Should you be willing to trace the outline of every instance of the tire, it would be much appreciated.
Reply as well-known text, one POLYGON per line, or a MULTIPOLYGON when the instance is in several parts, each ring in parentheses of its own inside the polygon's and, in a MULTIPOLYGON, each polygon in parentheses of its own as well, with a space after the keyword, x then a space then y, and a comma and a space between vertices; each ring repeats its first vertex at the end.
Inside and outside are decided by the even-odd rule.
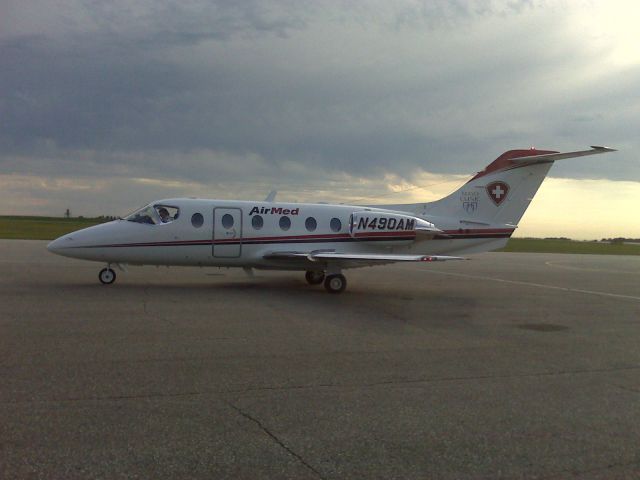
POLYGON ((345 290, 346 286, 346 278, 341 274, 333 274, 335 275, 330 275, 325 278, 324 282, 324 286, 327 292, 336 294, 341 292, 345 290))
POLYGON ((313 285, 318 285, 322 283, 325 277, 324 272, 316 271, 307 271, 305 275, 305 278, 308 284, 313 285))
POLYGON ((116 275, 115 271, 110 268, 104 268, 99 272, 99 276, 98 276, 101 283, 107 285, 111 284, 115 281, 116 277, 116 275))

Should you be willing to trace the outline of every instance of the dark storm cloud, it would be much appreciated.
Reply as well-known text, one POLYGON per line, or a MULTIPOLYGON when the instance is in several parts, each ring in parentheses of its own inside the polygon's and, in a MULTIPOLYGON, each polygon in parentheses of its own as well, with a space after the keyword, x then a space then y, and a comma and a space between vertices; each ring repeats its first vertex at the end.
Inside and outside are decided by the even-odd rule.
MULTIPOLYGON (((45 34, 31 32, 5 37, 0 45, 0 63, 3 67, 0 77, 0 87, 5 94, 2 106, 5 122, 2 134, 3 151, 28 152, 44 140, 53 141, 59 148, 134 149, 173 147, 180 148, 211 146, 216 141, 202 139, 204 123, 212 119, 203 114, 203 99, 211 108, 225 108, 216 101, 218 87, 225 92, 236 80, 221 66, 204 75, 180 69, 163 58, 169 48, 185 48, 207 40, 224 41, 235 35, 252 38, 262 35, 285 36, 288 29, 302 25, 294 14, 280 14, 277 10, 263 7, 261 2, 188 2, 182 4, 154 2, 141 12, 117 2, 87 2, 80 5, 74 27, 86 21, 87 27, 67 28, 45 34)), ((70 4, 65 14, 74 15, 70 4)))
MULTIPOLYGON (((319 169, 368 176, 391 172, 408 174, 418 168, 447 173, 473 173, 507 148, 529 146, 583 149, 585 140, 632 147, 637 121, 627 103, 640 79, 639 69, 629 69, 623 78, 602 75, 596 83, 578 82, 574 89, 584 95, 554 93, 555 83, 563 84, 575 65, 596 60, 575 52, 554 29, 556 24, 533 23, 525 36, 514 27, 505 33, 511 44, 499 37, 485 39, 475 29, 476 19, 518 17, 540 5, 532 2, 433 2, 364 4, 321 7, 315 2, 157 2, 141 3, 81 2, 68 4, 48 22, 28 24, 29 7, 21 6, 10 34, 0 37, 0 83, 3 124, 0 133, 0 165, 5 173, 125 176, 145 176, 203 181, 257 175, 301 179, 319 169)), ((601 168, 595 162, 583 169, 563 167, 558 171, 569 176, 639 179, 632 156, 620 156, 614 168, 601 168)))
MULTIPOLYGON (((3 150, 7 153, 33 155, 58 153, 91 150, 102 152, 207 149, 240 153, 257 152, 271 162, 280 160, 319 161, 328 167, 358 170, 363 158, 369 166, 383 166, 389 159, 398 158, 411 162, 424 157, 424 151, 439 141, 385 122, 383 105, 368 92, 344 79, 295 77, 292 73, 263 70, 263 65, 242 67, 241 71, 227 70, 221 65, 202 71, 183 71, 151 52, 142 52, 132 44, 120 46, 110 43, 106 49, 102 38, 87 38, 70 45, 53 45, 45 38, 31 37, 12 42, 2 48, 3 63, 8 67, 2 78, 2 89, 10 93, 5 100, 6 124, 2 136, 3 150)), ((118 159, 102 156, 108 162, 118 159)))

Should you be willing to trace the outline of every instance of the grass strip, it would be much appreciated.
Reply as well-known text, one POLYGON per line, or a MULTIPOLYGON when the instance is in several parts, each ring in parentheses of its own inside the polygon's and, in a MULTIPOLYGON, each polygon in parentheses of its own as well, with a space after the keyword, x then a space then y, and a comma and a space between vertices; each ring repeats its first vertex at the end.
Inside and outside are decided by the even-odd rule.
POLYGON ((586 241, 580 241, 560 239, 515 238, 511 238, 505 248, 498 251, 509 252, 536 253, 557 253, 580 254, 621 255, 640 255, 640 245, 636 244, 620 243, 613 243, 586 241))

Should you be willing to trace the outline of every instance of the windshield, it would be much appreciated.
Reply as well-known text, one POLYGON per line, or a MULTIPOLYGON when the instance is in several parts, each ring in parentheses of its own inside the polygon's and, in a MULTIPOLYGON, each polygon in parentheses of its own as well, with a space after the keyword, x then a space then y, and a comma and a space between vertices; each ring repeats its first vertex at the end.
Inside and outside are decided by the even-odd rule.
POLYGON ((156 210, 153 206, 149 205, 144 207, 125 217, 125 220, 138 223, 155 224, 160 223, 160 219, 156 210))

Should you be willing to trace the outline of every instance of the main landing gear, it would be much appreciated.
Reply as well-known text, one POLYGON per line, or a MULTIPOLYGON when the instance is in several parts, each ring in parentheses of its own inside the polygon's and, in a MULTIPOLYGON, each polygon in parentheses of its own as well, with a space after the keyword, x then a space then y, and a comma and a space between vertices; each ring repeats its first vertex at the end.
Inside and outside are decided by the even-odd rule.
POLYGON ((307 271, 305 275, 305 278, 307 282, 311 285, 317 285, 322 283, 325 277, 325 275, 323 271, 307 271))
POLYGON ((307 271, 305 275, 306 281, 311 285, 318 285, 324 282, 325 289, 330 293, 340 293, 345 290, 347 282, 345 277, 340 273, 332 273, 325 276, 325 273, 321 271, 307 271))
POLYGON ((345 277, 341 274, 331 274, 326 277, 324 281, 324 286, 327 292, 336 294, 341 292, 345 290, 347 282, 345 277))
POLYGON ((110 264, 108 266, 100 271, 98 277, 101 283, 107 285, 111 284, 115 281, 116 277, 116 274, 114 270, 110 268, 110 264))

